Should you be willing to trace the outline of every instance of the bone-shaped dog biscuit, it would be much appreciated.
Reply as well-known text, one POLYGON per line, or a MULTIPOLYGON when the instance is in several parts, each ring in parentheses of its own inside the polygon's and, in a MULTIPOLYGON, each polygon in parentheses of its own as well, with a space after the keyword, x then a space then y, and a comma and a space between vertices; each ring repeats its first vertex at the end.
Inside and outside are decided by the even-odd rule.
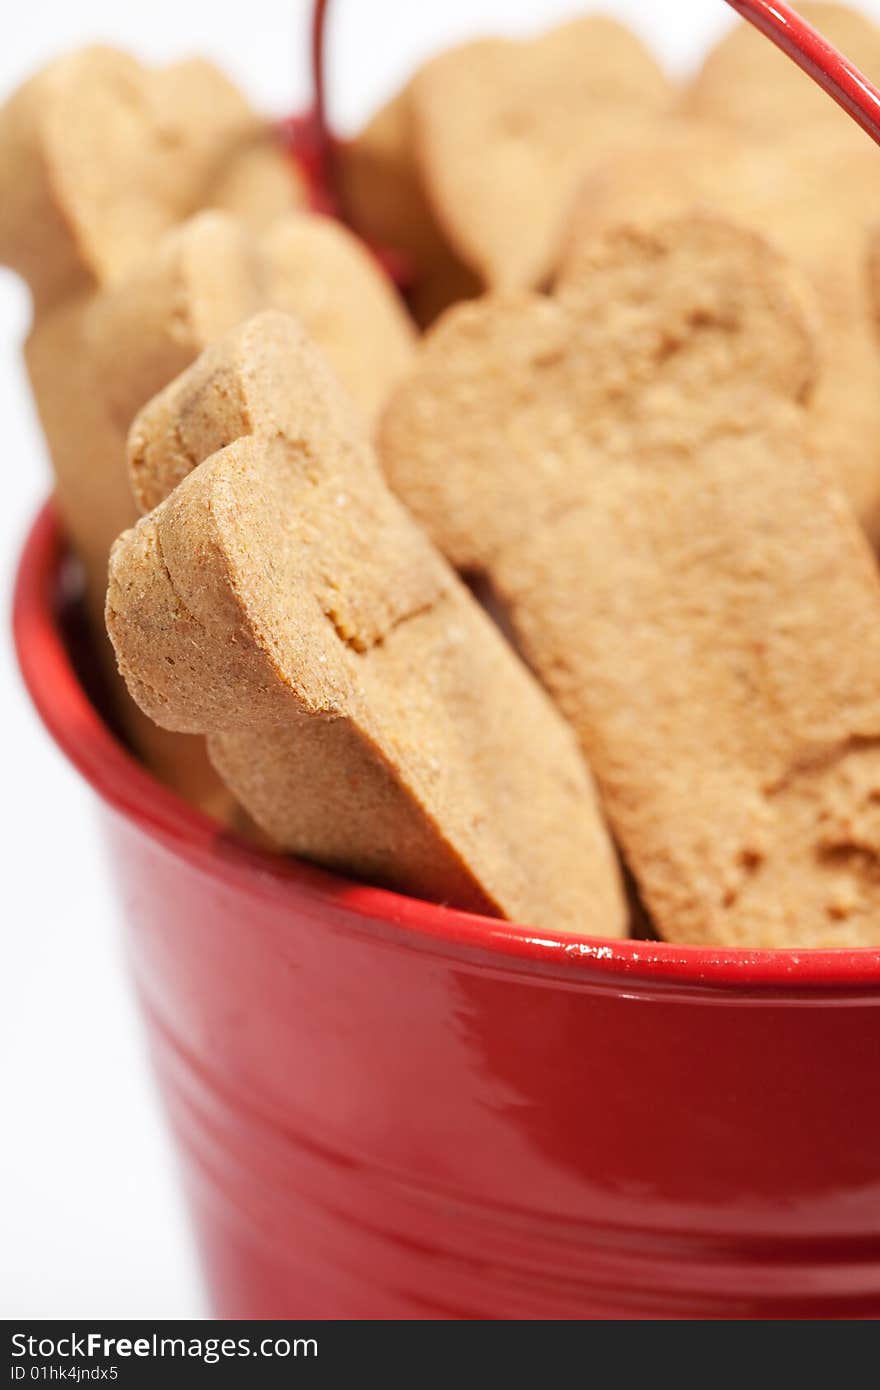
POLYGON ((0 110, 0 258, 28 279, 38 306, 85 285, 113 283, 148 255, 157 237, 201 207, 221 206, 227 196, 234 210, 248 216, 240 191, 247 187, 255 218, 272 216, 303 201, 302 187, 289 160, 264 137, 264 127, 232 84, 213 66, 197 59, 152 72, 121 51, 96 46, 57 60, 25 83, 0 110))
POLYGON ((263 307, 275 307, 295 315, 327 354, 339 377, 370 425, 411 360, 416 338, 412 323, 376 262, 346 228, 324 216, 295 214, 278 219, 258 237, 224 214, 202 213, 160 241, 153 255, 120 285, 101 296, 90 313, 86 334, 100 378, 109 394, 116 417, 126 430, 140 407, 192 361, 203 348, 263 307))
POLYGON ((85 564, 89 586, 103 615, 107 557, 114 538, 136 518, 124 465, 125 435, 136 412, 209 344, 262 307, 275 304, 296 311, 327 351, 366 414, 373 415, 410 357, 414 331, 381 273, 351 234, 324 219, 295 213, 278 221, 257 239, 234 219, 220 213, 203 213, 165 235, 138 269, 102 293, 63 303, 40 319, 29 340, 27 354, 33 388, 55 466, 61 510, 70 535, 85 564))
POLYGON ((148 714, 168 728, 207 733, 212 761, 248 811, 281 847, 381 883, 458 905, 565 929, 622 934, 627 920, 614 858, 575 739, 493 626, 386 488, 365 437, 335 380, 293 319, 268 312, 208 351, 139 416, 129 441, 136 489, 145 504, 164 499, 114 547, 107 607, 108 628, 131 693, 148 714))
MULTIPOLYGON (((302 187, 288 158, 230 83, 212 65, 196 59, 149 73, 130 57, 107 49, 90 49, 52 64, 23 87, 0 112, 0 255, 30 278, 38 312, 25 350, 31 382, 53 462, 57 498, 66 532, 83 564, 97 660, 106 670, 110 693, 117 673, 102 624, 109 550, 114 538, 136 518, 124 463, 126 432, 136 411, 211 341, 278 295, 279 302, 311 312, 312 327, 337 357, 364 409, 373 412, 409 347, 413 333, 395 297, 353 237, 320 219, 302 218, 285 233, 286 218, 274 226, 264 249, 229 218, 204 213, 178 230, 173 224, 199 205, 234 208, 254 230, 302 200, 302 187), (323 277, 334 276, 339 310, 319 316, 323 277), (353 342, 364 343, 360 371, 353 342), (369 316, 372 339, 368 346, 364 325, 369 316)), ((172 736, 147 721, 123 693, 115 714, 135 749, 161 778, 196 803, 215 812, 225 801, 199 741, 172 736)))
MULTIPOLYGON (((204 212, 163 236, 140 266, 111 288, 65 300, 40 316, 26 346, 30 379, 53 460, 58 502, 67 533, 83 563, 91 623, 102 641, 108 557, 113 540, 137 518, 124 460, 126 433, 137 411, 213 341, 265 305, 276 303, 296 310, 327 351, 365 413, 371 417, 410 357, 414 330, 382 274, 351 234, 322 218, 295 213, 279 220, 259 239, 226 214, 204 212)), ((207 775, 191 776, 199 757, 149 723, 124 698, 118 714, 136 748, 162 778, 203 805, 207 786, 212 809, 217 803, 207 775)), ((116 667, 108 650, 108 668, 113 675, 116 667)))
POLYGON ((570 228, 570 247, 563 259, 563 275, 576 275, 579 255, 597 232, 633 219, 641 220, 678 215, 699 208, 738 220, 769 238, 803 274, 813 290, 823 367, 809 402, 810 434, 819 452, 828 460, 874 544, 880 542, 880 345, 870 309, 866 278, 867 250, 873 227, 880 224, 880 189, 875 148, 866 140, 841 139, 834 131, 795 132, 787 139, 753 141, 728 128, 703 122, 668 121, 587 180, 578 199, 570 228))
POLYGON ((507 609, 525 653, 575 727, 595 771, 609 819, 659 932, 672 940, 762 946, 879 944, 880 933, 880 586, 871 554, 846 504, 805 448, 802 407, 813 373, 810 337, 783 267, 757 236, 697 217, 651 230, 612 232, 581 257, 581 272, 550 301, 528 296, 487 300, 450 311, 427 338, 418 367, 391 401, 379 452, 392 485, 459 567, 485 575, 507 609))
MULTIPOLYGON (((234 87, 211 64, 195 59, 150 72, 126 55, 107 48, 92 48, 52 63, 23 86, 0 111, 0 258, 19 270, 31 284, 36 316, 26 349, 29 374, 56 475, 56 493, 65 527, 84 566, 87 601, 96 638, 95 656, 113 693, 116 669, 102 625, 109 544, 133 513, 123 462, 127 420, 108 410, 107 382, 92 353, 89 326, 98 296, 116 289, 140 262, 153 256, 158 235, 200 206, 230 207, 256 227, 303 202, 303 187, 289 160, 234 87)), ((208 764, 201 741, 178 739, 156 728, 124 697, 114 712, 133 745, 157 775, 204 809, 224 811, 228 798, 208 764)), ((164 370, 159 357, 145 364, 142 338, 135 331, 113 356, 116 383, 129 373, 129 395, 154 374, 138 405, 177 371, 182 342, 164 370)), ((179 338, 189 331, 178 321, 179 338)))
POLYGON ((27 363, 32 387, 52 457, 56 500, 66 533, 82 565, 86 606, 94 640, 93 653, 117 722, 133 748, 159 778, 190 801, 221 819, 227 819, 230 799, 207 760, 202 741, 170 734, 149 722, 128 698, 117 676, 114 657, 104 629, 103 612, 109 551, 114 536, 136 516, 125 466, 125 429, 111 414, 105 392, 83 340, 83 322, 88 320, 93 295, 65 300, 42 316, 27 343, 27 363))
POLYGON ((549 275, 558 253, 569 205, 578 185, 591 165, 635 130, 647 130, 671 101, 669 82, 634 34, 610 19, 594 16, 571 21, 533 40, 488 39, 463 45, 432 58, 413 78, 410 96, 416 155, 435 215, 453 247, 489 286, 504 288, 537 285, 549 275))
POLYGON ((635 130, 644 131, 671 100, 669 83, 634 35, 612 21, 596 16, 566 24, 532 41, 488 40, 466 44, 433 57, 337 156, 340 193, 349 221, 368 239, 403 254, 414 280, 409 300, 419 321, 427 324, 449 303, 476 295, 483 285, 528 285, 545 279, 555 262, 570 200, 586 171, 635 130))

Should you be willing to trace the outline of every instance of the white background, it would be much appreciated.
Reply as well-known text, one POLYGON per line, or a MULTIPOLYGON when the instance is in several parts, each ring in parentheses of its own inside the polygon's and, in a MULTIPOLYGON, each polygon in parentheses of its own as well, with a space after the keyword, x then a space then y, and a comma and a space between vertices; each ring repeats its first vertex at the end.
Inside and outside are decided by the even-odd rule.
MULTIPOLYGON (((4 846, 0 918, 0 1316, 33 1318, 194 1317, 205 1313, 174 1172, 120 958, 114 905, 106 884, 102 847, 95 834, 89 793, 47 739, 28 705, 15 669, 6 622, 0 644, 0 842, 4 846)), ((307 88, 303 54, 308 0, 250 0, 209 5, 192 0, 28 0, 5 10, 0 58, 0 98, 52 55, 97 38, 116 42, 157 62, 201 51, 226 66, 264 110, 281 115, 301 105, 307 88)), ((333 108, 344 125, 359 121, 404 75, 413 61, 436 45, 479 30, 522 31, 578 11, 577 0, 424 0, 336 0, 331 49, 333 108)), ((0 268, 0 418, 2 422, 4 499, 0 509, 0 586, 8 597, 17 552, 30 519, 47 489, 48 469, 18 355, 29 317, 28 295, 13 276, 0 268)), ((732 18, 723 0, 606 0, 601 9, 621 15, 642 32, 675 70, 686 71, 732 18)), ((861 6, 880 19, 880 0, 861 6)))

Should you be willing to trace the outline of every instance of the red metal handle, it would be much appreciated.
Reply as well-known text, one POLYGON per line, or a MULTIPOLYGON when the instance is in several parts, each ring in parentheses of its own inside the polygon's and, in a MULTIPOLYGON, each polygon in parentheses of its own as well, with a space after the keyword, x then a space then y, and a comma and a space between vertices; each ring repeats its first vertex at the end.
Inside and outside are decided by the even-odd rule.
POLYGON ((727 0, 728 4, 784 52, 849 114, 874 141, 880 144, 880 92, 852 63, 788 5, 778 0, 727 0))
POLYGON ((327 120, 326 85, 326 21, 328 0, 314 0, 311 24, 311 65, 312 87, 311 102, 304 112, 283 119, 278 125, 279 137, 302 170, 307 180, 311 203, 314 209, 338 217, 340 213, 334 178, 334 141, 327 120))
MULTIPOLYGON (((306 112, 281 123, 281 136, 306 176, 313 208, 345 221, 344 210, 340 202, 336 178, 335 159, 337 143, 329 124, 326 93, 326 52, 328 0, 314 0, 311 26, 312 102, 306 112)), ((411 283, 411 273, 406 258, 392 248, 370 245, 371 249, 384 270, 401 290, 411 283)))
POLYGON ((327 118, 326 85, 326 41, 327 29, 326 22, 329 0, 314 0, 311 33, 311 44, 313 95, 312 107, 316 137, 326 173, 331 174, 333 141, 327 118))

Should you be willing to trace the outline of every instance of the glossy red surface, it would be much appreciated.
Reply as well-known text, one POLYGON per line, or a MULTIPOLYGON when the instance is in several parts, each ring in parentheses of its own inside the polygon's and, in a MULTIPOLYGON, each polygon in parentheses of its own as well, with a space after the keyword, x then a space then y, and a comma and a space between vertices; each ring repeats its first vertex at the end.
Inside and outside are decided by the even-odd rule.
POLYGON ((713 952, 650 943, 563 939, 401 898, 248 849, 167 793, 116 743, 82 689, 67 653, 58 603, 61 546, 50 508, 37 519, 21 561, 15 604, 15 630, 22 671, 45 724, 97 794, 121 901, 123 926, 160 1083, 176 1137, 207 1280, 218 1315, 233 1317, 405 1318, 812 1317, 880 1316, 880 952, 713 952))

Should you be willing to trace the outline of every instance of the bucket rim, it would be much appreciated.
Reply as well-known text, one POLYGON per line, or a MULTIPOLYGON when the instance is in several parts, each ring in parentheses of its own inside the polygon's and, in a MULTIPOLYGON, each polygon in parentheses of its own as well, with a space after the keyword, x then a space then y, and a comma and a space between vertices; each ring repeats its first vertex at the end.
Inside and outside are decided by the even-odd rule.
POLYGON ((53 500, 38 511, 24 544, 17 571, 13 602, 13 631, 19 666, 32 701, 50 735, 102 802, 175 854, 225 882, 245 883, 262 896, 315 899, 354 928, 386 935, 390 926, 398 943, 444 955, 477 956, 491 967, 551 975, 576 986, 579 980, 640 981, 659 986, 760 993, 871 990, 880 1001, 880 949, 724 949, 632 939, 612 939, 539 930, 426 902, 389 890, 365 885, 303 862, 253 847, 162 786, 117 739, 89 698, 77 674, 62 632, 59 589, 66 548, 53 500))

